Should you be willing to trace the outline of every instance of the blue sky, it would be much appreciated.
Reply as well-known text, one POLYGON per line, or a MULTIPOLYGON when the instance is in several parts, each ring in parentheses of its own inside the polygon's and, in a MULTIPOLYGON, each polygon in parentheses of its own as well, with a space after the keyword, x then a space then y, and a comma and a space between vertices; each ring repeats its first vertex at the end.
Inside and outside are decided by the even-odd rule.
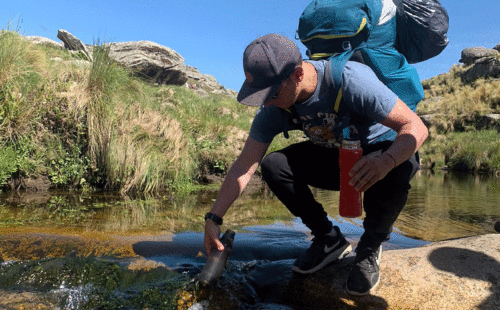
MULTIPOLYGON (((148 40, 172 48, 185 58, 185 63, 198 68, 201 73, 213 75, 220 83, 228 88, 238 91, 244 80, 244 76, 241 62, 244 49, 252 40, 262 35, 274 32, 293 38, 298 25, 298 18, 310 1, 306 0, 279 0, 273 1, 221 0, 81 0, 2 0, 0 22, 0 28, 6 29, 10 22, 10 29, 16 29, 19 25, 21 34, 42 36, 57 41, 57 29, 65 29, 87 44, 92 44, 95 40, 118 42, 148 40)), ((452 65, 457 63, 464 48, 475 46, 493 47, 500 42, 500 3, 496 0, 440 0, 448 12, 450 18, 449 45, 439 56, 425 62, 415 65, 422 80, 429 78, 448 71, 452 65)), ((297 42, 305 58, 305 49, 298 40, 297 42)))

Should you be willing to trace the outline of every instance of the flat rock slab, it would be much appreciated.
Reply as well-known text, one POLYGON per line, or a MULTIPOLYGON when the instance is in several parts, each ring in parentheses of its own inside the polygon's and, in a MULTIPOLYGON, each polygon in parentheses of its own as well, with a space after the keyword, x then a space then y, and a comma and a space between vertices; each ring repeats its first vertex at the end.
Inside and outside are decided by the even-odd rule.
POLYGON ((438 242, 417 248, 386 251, 382 253, 381 280, 378 286, 368 296, 351 296, 345 292, 345 284, 355 257, 350 256, 315 273, 307 276, 295 274, 285 290, 284 296, 287 302, 305 309, 494 309, 500 309, 500 234, 485 235, 438 242))

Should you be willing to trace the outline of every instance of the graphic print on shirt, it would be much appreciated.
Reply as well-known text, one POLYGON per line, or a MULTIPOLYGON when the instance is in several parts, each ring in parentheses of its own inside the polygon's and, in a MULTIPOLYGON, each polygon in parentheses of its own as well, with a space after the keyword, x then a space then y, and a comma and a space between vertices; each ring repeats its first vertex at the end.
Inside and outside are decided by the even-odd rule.
MULTIPOLYGON (((315 118, 309 115, 296 117, 291 118, 293 123, 301 127, 301 129, 313 143, 324 147, 333 148, 333 147, 338 148, 342 145, 343 121, 336 113, 328 113, 318 112, 315 118)), ((350 133, 357 133, 357 129, 352 125, 350 127, 350 133)))

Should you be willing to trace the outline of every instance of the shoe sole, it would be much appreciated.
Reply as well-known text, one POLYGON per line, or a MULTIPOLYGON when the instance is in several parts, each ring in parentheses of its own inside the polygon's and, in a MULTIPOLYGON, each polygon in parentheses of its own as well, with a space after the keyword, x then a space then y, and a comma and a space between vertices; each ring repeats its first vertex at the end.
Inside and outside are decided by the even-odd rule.
POLYGON ((325 258, 325 260, 318 265, 312 269, 308 270, 301 270, 297 268, 299 267, 293 266, 292 269, 293 271, 298 273, 305 274, 310 274, 315 272, 321 269, 330 263, 343 258, 349 254, 352 250, 350 243, 345 243, 347 244, 333 252, 325 258))
MULTIPOLYGON (((380 277, 379 277, 378 281, 375 284, 371 289, 366 292, 362 293, 351 291, 347 288, 347 284, 346 286, 346 290, 350 295, 359 296, 363 296, 368 294, 373 290, 376 288, 380 281, 380 277)), ((380 275, 380 273, 378 274, 380 275)))

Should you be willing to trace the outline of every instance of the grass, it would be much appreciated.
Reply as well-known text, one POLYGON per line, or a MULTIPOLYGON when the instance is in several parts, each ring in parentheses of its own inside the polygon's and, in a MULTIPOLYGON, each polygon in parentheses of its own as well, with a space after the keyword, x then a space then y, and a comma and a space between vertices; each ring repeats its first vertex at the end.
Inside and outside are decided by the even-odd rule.
POLYGON ((475 171, 479 172, 492 173, 496 175, 500 175, 500 144, 499 133, 495 130, 484 130, 480 131, 452 132, 445 135, 433 133, 423 145, 420 151, 422 162, 425 166, 430 166, 433 162, 436 167, 462 171, 475 171))
MULTIPOLYGON (((81 55, 48 46, 35 45, 26 41, 15 31, 1 30, 0 38, 0 189, 20 189, 25 179, 48 179, 54 188, 90 190, 94 189, 117 190, 124 194, 152 194, 179 193, 193 191, 211 175, 224 176, 243 147, 256 109, 239 104, 231 97, 212 94, 203 98, 192 90, 179 86, 156 85, 135 75, 118 65, 108 56, 109 48, 104 42, 95 42, 92 62, 82 60, 81 55)), ((460 78, 467 68, 455 65, 449 72, 423 82, 426 98, 417 108, 417 113, 434 115, 430 138, 424 145, 421 153, 424 161, 435 166, 497 172, 498 148, 492 132, 483 132, 477 126, 480 118, 489 113, 500 113, 500 81, 483 79, 465 85, 460 78), (487 145, 480 143, 483 139, 491 142, 487 145), (468 143, 458 142, 465 139, 468 143)), ((302 132, 291 132, 291 139, 277 137, 268 152, 277 150, 303 139, 302 132)))
POLYGON ((446 73, 422 82, 426 98, 417 106, 417 115, 432 115, 432 124, 429 129, 429 137, 420 150, 423 165, 456 170, 479 171, 500 174, 498 159, 500 155, 499 142, 499 127, 484 126, 483 117, 489 114, 500 114, 500 80, 491 78, 487 79, 482 78, 470 83, 463 83, 462 76, 470 67, 455 65, 446 73))
MULTIPOLYGON (((125 194, 143 193, 156 194, 191 191, 210 174, 224 175, 243 147, 256 109, 238 104, 234 98, 220 95, 199 96, 193 91, 180 86, 158 86, 136 76, 113 61, 109 56, 109 46, 103 42, 94 42, 92 62, 83 61, 80 55, 51 47, 35 45, 24 40, 14 31, 3 30, 0 35, 0 161, 0 189, 17 188, 27 179, 48 178, 53 187, 68 189, 94 189, 117 190, 125 194)), ((297 140, 278 138, 271 148, 271 151, 297 140)))

